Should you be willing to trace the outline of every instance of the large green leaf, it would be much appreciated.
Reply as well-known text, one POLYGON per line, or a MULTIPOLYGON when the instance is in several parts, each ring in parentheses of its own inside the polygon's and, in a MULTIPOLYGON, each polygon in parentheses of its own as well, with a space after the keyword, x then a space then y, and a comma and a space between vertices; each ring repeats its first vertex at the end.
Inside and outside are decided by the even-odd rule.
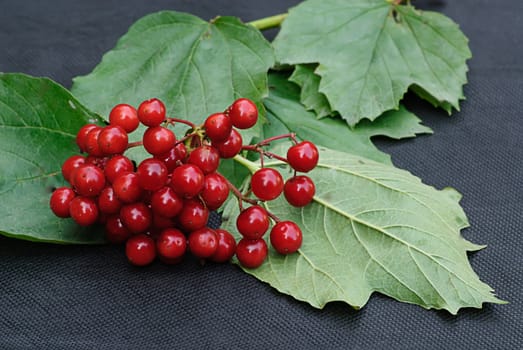
MULTIPOLYGON (((454 314, 462 307, 481 307, 483 302, 503 303, 493 295, 491 288, 479 280, 468 262, 467 251, 483 248, 462 238, 459 231, 468 225, 467 218, 458 203, 460 195, 452 189, 437 190, 424 184, 408 172, 347 153, 320 148, 319 166, 308 174, 316 183, 317 192, 312 204, 304 208, 293 208, 282 198, 266 203, 266 207, 282 220, 293 220, 303 229, 304 240, 301 249, 295 254, 283 256, 271 249, 268 258, 259 268, 246 271, 282 292, 320 308, 330 301, 344 301, 356 308, 362 308, 375 291, 405 302, 417 304, 426 308, 445 309, 454 314)), ((238 204, 230 200, 224 211, 224 218, 234 218, 238 213, 238 204)), ((292 171, 276 161, 269 166, 277 167, 286 176, 292 176, 292 171)), ((233 219, 225 220, 224 227, 239 236, 233 219)))
MULTIPOLYGON (((105 54, 100 64, 89 75, 75 78, 72 90, 75 95, 91 109, 105 116, 115 104, 122 102, 137 105, 146 98, 157 97, 164 101, 169 115, 201 123, 209 114, 224 110, 236 97, 249 97, 261 107, 261 98, 267 94, 267 72, 274 62, 273 48, 254 27, 243 24, 235 17, 220 17, 208 22, 189 14, 167 11, 147 15, 131 26, 129 30, 118 42, 115 48, 105 54)), ((261 124, 244 134, 246 141, 261 132, 261 124)))
POLYGON ((64 88, 47 79, 31 77, 19 74, 0 74, 0 203, 0 233, 16 238, 57 243, 100 243, 104 241, 102 230, 90 229, 81 229, 70 219, 60 219, 54 216, 49 207, 49 199, 53 188, 65 185, 61 173, 61 165, 65 159, 78 151, 75 141, 76 132, 86 123, 97 123, 102 121, 99 117, 86 109, 64 88))
POLYGON ((431 133, 430 129, 420 124, 420 120, 402 106, 397 110, 390 111, 373 121, 363 120, 353 128, 348 127, 347 123, 339 118, 325 118, 318 120, 315 114, 306 110, 300 102, 300 92, 297 86, 287 80, 285 74, 271 72, 269 78, 270 94, 264 101, 267 111, 268 123, 264 125, 265 135, 270 136, 291 132, 295 132, 300 139, 307 139, 323 146, 358 155, 384 163, 390 163, 390 156, 377 149, 371 141, 371 137, 380 135, 398 139, 415 136, 422 133, 431 133))
POLYGON ((452 107, 459 108, 459 100, 463 98, 462 86, 466 83, 467 61, 471 56, 467 39, 453 21, 441 14, 419 11, 409 5, 395 5, 385 0, 307 0, 290 10, 274 43, 277 59, 284 64, 320 63, 315 71, 321 78, 319 91, 326 96, 331 107, 353 126, 363 118, 374 119, 387 110, 397 108, 400 100, 410 86, 422 97, 450 112, 452 107))
POLYGON ((309 110, 313 110, 319 119, 333 114, 331 107, 325 95, 319 91, 319 88, 321 77, 313 72, 317 66, 313 64, 297 64, 289 80, 299 85, 301 89, 300 96, 300 102, 309 110))

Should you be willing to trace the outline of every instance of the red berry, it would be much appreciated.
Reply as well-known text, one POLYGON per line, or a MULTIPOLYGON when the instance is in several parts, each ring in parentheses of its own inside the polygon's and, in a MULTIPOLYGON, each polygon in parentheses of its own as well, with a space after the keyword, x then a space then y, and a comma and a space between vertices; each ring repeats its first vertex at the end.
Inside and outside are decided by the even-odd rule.
POLYGON ((143 124, 149 127, 153 127, 158 126, 165 120, 166 111, 165 106, 161 100, 155 98, 152 98, 141 103, 137 110, 138 118, 143 124))
POLYGON ((152 226, 151 231, 156 231, 161 230, 159 231, 169 228, 173 228, 175 225, 172 218, 166 217, 158 214, 153 211, 153 213, 152 226))
POLYGON ((161 126, 149 127, 144 133, 143 138, 143 145, 147 152, 153 155, 159 155, 164 154, 170 151, 175 145, 176 140, 175 135, 171 130, 161 126))
POLYGON ((117 244, 125 242, 131 235, 131 231, 126 227, 125 227, 120 218, 119 215, 110 215, 107 219, 105 223, 105 231, 107 240, 113 243, 117 244))
POLYGON ((232 128, 231 132, 226 140, 222 142, 213 142, 212 145, 219 151, 220 157, 225 159, 232 158, 238 154, 241 150, 243 145, 243 141, 240 133, 236 130, 232 128))
POLYGON ((299 143, 290 147, 287 152, 287 160, 289 164, 294 170, 302 172, 308 172, 316 167, 318 163, 319 157, 319 153, 317 148, 312 142, 308 141, 303 141, 299 143))
POLYGON ((150 202, 153 212, 165 217, 170 218, 174 217, 179 214, 183 207, 183 201, 175 192, 171 187, 163 187, 152 194, 150 202))
POLYGON ((168 170, 168 172, 172 172, 176 167, 182 163, 184 163, 187 155, 187 151, 185 145, 182 143, 178 143, 172 148, 167 152, 159 155, 155 155, 154 158, 158 159, 164 162, 168 170))
POLYGON ((249 239, 257 239, 262 237, 268 229, 270 223, 268 215, 266 210, 262 207, 258 205, 254 205, 244 210, 237 216, 236 225, 238 230, 243 237, 249 239))
POLYGON ((282 221, 275 224, 270 233, 270 240, 271 244, 276 251, 281 254, 289 254, 293 253, 299 249, 302 243, 302 232, 298 225, 291 221, 282 221))
POLYGON ((304 175, 290 177, 285 183, 284 188, 284 195, 288 203, 296 207, 302 207, 308 205, 312 200, 315 194, 315 186, 313 181, 309 177, 304 175))
POLYGON ((66 159, 66 160, 63 164, 61 170, 63 176, 66 181, 70 182, 71 180, 71 176, 74 170, 77 169, 82 166, 86 164, 86 158, 83 156, 77 155, 73 155, 66 159))
POLYGON ((123 127, 116 125, 109 125, 104 127, 98 136, 98 143, 100 151, 105 155, 109 155, 120 154, 124 153, 127 148, 128 144, 128 137, 127 133, 123 127))
POLYGON ((257 121, 258 117, 258 111, 256 106, 253 101, 245 98, 240 98, 233 102, 233 103, 226 112, 231 120, 233 126, 239 129, 247 129, 255 125, 257 121))
POLYGON ((89 197, 93 197, 99 195, 105 186, 105 177, 104 173, 101 169, 96 166, 92 165, 85 165, 73 171, 72 178, 72 184, 75 190, 79 195, 89 197))
POLYGON ((125 156, 121 155, 115 155, 108 160, 105 165, 104 170, 107 180, 111 183, 113 183, 117 177, 126 173, 134 172, 134 166, 131 160, 125 156))
POLYGON ((260 266, 265 260, 268 254, 268 248, 266 242, 261 238, 253 240, 244 238, 238 242, 236 249, 236 256, 241 265, 246 268, 256 268, 260 266))
POLYGON ((98 207, 101 213, 108 214, 115 214, 119 212, 121 208, 122 204, 115 194, 113 188, 109 186, 109 187, 104 188, 101 192, 98 197, 98 207))
POLYGON ((78 132, 76 136, 76 142, 81 152, 87 152, 87 136, 89 132, 95 129, 100 129, 101 127, 97 125, 93 124, 87 124, 83 126, 82 126, 78 132))
POLYGON ((157 190, 161 188, 167 183, 168 177, 168 173, 167 168, 163 162, 154 158, 149 158, 144 160, 138 165, 136 173, 138 177, 139 183, 142 188, 146 190, 153 191, 157 190))
POLYGON ((272 168, 263 168, 256 171, 253 175, 251 179, 251 187, 252 191, 259 199, 264 200, 272 200, 276 198, 280 195, 283 190, 284 184, 283 178, 280 173, 276 170, 272 168))
POLYGON ((187 239, 183 233, 177 229, 173 228, 167 228, 161 232, 158 238, 157 237, 156 245, 159 258, 164 262, 170 264, 179 262, 183 257, 185 253, 187 245, 187 239))
POLYGON ((215 231, 218 237, 218 246, 216 251, 211 255, 210 260, 214 262, 221 263, 229 261, 234 255, 236 250, 236 242, 232 234, 227 231, 223 229, 216 229, 215 231))
POLYGON ((118 104, 112 109, 109 115, 109 121, 111 125, 117 125, 121 127, 128 133, 130 133, 137 129, 139 125, 139 121, 136 110, 133 106, 126 104, 118 104))
POLYGON ((200 194, 201 199, 204 201, 209 210, 216 210, 225 202, 229 195, 230 189, 227 180, 223 176, 218 173, 213 173, 205 176, 204 181, 204 185, 202 190, 200 194))
POLYGON ((188 237, 188 245, 190 250, 193 255, 199 258, 208 258, 212 256, 216 251, 218 247, 218 236, 214 230, 208 227, 204 227, 197 230, 191 232, 188 237))
POLYGON ((150 209, 143 203, 138 202, 136 203, 128 204, 123 206, 120 211, 120 217, 123 224, 133 233, 139 233, 146 232, 152 224, 152 214, 150 209))
POLYGON ((54 190, 50 198, 50 207, 54 214, 58 217, 65 218, 70 217, 69 207, 71 202, 76 196, 74 192, 71 188, 67 187, 62 187, 54 190))
POLYGON ((116 178, 113 183, 113 189, 118 199, 125 203, 132 203, 137 201, 141 198, 143 191, 139 184, 138 176, 134 173, 124 173, 116 178))
POLYGON ((220 156, 217 149, 213 147, 204 145, 196 148, 191 152, 188 158, 188 163, 193 164, 197 166, 201 169, 204 174, 209 174, 215 172, 218 168, 220 161, 220 156))
POLYGON ((98 219, 99 211, 95 201, 92 198, 80 196, 76 196, 70 203, 69 209, 70 215, 77 224, 83 226, 88 226, 96 223, 98 219))
POLYGON ((199 194, 203 188, 204 184, 204 175, 202 171, 198 166, 191 164, 184 164, 174 169, 172 175, 170 184, 174 191, 181 196, 186 198, 190 198, 195 196, 199 194))
POLYGON ((154 241, 152 238, 144 234, 140 234, 131 237, 127 240, 126 247, 126 254, 128 261, 132 264, 136 266, 143 266, 148 265, 153 262, 156 256, 156 249, 154 241))
POLYGON ((209 210, 199 199, 195 198, 191 198, 184 201, 183 207, 177 218, 178 223, 180 224, 181 228, 188 232, 196 230, 206 226, 209 216, 209 210))
POLYGON ((225 141, 231 133, 232 127, 232 123, 230 119, 226 114, 222 113, 216 113, 211 115, 206 119, 204 123, 204 127, 207 137, 213 142, 218 142, 225 141))
POLYGON ((103 129, 104 128, 98 127, 97 128, 93 128, 86 136, 85 141, 85 151, 90 155, 96 157, 102 157, 105 155, 102 151, 99 146, 98 139, 100 134, 103 129))

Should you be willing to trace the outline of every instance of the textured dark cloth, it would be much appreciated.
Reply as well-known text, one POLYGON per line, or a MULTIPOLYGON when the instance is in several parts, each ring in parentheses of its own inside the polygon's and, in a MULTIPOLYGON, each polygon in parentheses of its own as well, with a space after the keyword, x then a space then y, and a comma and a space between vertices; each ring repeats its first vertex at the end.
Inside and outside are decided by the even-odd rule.
MULTIPOLYGON (((429 311, 375 294, 364 309, 356 312, 344 303, 330 303, 321 311, 281 294, 232 265, 200 265, 191 258, 175 268, 158 263, 146 268, 134 268, 126 263, 122 249, 118 247, 55 246, 0 238, 0 349, 72 349, 239 348, 290 349, 294 348, 359 349, 517 349, 523 345, 522 265, 523 167, 523 1, 500 0, 414 1, 421 9, 441 11, 455 20, 469 38, 473 56, 461 110, 450 117, 411 96, 407 96, 407 103, 434 131, 434 135, 397 142, 378 139, 379 148, 392 154, 394 164, 410 171, 437 188, 452 186, 464 195, 462 204, 473 226, 462 233, 470 240, 490 247, 471 255, 471 264, 482 280, 493 286, 500 297, 509 301, 510 305, 485 305, 482 310, 466 309, 453 316, 445 311, 429 311)), ((89 73, 132 23, 143 15, 163 9, 186 11, 207 19, 220 15, 236 15, 247 21, 282 12, 299 1, 176 1, 72 1, 68 0, 38 1, 2 0, 0 4, 0 72, 25 72, 37 76, 47 76, 70 88, 72 77, 89 73)))

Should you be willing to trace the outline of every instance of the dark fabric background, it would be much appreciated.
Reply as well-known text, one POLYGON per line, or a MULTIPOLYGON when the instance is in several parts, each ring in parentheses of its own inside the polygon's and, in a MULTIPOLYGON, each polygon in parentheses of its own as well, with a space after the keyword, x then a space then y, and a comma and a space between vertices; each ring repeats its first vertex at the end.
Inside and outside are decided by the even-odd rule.
MULTIPOLYGON (((201 267, 191 258, 178 267, 168 267, 159 263, 139 269, 128 266, 121 248, 110 246, 95 247, 46 245, 0 238, 0 349, 79 349, 230 348, 425 349, 517 349, 523 345, 522 265, 523 165, 523 105, 523 2, 516 0, 415 1, 420 8, 441 11, 455 20, 470 39, 473 55, 461 111, 450 117, 411 96, 407 96, 407 104, 435 131, 434 135, 403 141, 376 140, 380 148, 391 154, 396 165, 412 172, 437 188, 453 186, 465 196, 461 202, 473 226, 462 233, 467 239, 490 247, 470 256, 471 264, 482 280, 490 284, 501 298, 511 301, 509 305, 485 305, 482 310, 466 309, 453 316, 444 311, 427 311, 417 306, 402 303, 375 294, 364 309, 356 312, 344 303, 331 303, 321 311, 281 294, 231 265, 209 265, 201 267)), ((70 88, 72 77, 89 73, 132 23, 143 15, 163 9, 186 11, 208 19, 218 15, 236 15, 247 21, 282 12, 299 1, 177 1, 106 1, 45 1, 1 0, 0 5, 0 72, 25 72, 37 76, 47 76, 70 88)))

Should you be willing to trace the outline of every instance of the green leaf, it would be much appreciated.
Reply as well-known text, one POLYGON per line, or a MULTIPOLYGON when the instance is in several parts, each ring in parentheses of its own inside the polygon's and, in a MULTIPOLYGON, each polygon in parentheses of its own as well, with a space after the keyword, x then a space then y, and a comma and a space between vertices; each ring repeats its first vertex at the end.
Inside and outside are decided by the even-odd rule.
POLYGON ((61 219, 54 216, 49 207, 49 200, 53 188, 65 185, 61 172, 61 166, 64 160, 79 150, 74 140, 77 132, 85 123, 101 123, 101 119, 81 105, 66 89, 48 79, 31 77, 20 74, 0 74, 0 202, 4 203, 0 208, 0 233, 16 238, 57 243, 75 243, 79 244, 104 242, 103 230, 79 228, 71 219, 61 219))
POLYGON ((314 73, 316 65, 310 64, 304 65, 300 64, 295 66, 295 68, 292 74, 288 79, 301 87, 300 99, 301 103, 309 110, 312 110, 316 114, 318 119, 326 117, 333 114, 332 110, 327 99, 323 93, 319 92, 320 76, 314 73))
POLYGON ((371 137, 380 135, 398 139, 415 136, 422 133, 431 133, 430 129, 420 124, 420 120, 402 106, 397 110, 389 111, 372 122, 365 119, 353 128, 349 127, 346 122, 338 118, 325 118, 318 120, 315 114, 306 110, 300 102, 300 91, 296 85, 288 81, 286 74, 271 72, 269 78, 270 94, 264 101, 267 112, 268 123, 264 125, 265 135, 271 136, 291 132, 295 132, 299 138, 310 140, 320 145, 358 155, 384 163, 390 163, 390 156, 377 149, 371 141, 371 137))
POLYGON ((326 96, 331 107, 352 125, 364 118, 374 119, 387 110, 397 108, 399 102, 409 87, 414 87, 413 91, 433 104, 450 111, 452 107, 459 109, 459 100, 463 98, 462 86, 466 83, 467 61, 471 56, 467 39, 452 20, 439 13, 419 11, 409 5, 394 5, 385 0, 307 0, 290 10, 274 43, 277 59, 284 64, 320 63, 315 73, 321 76, 319 91, 326 96))
MULTIPOLYGON (((210 114, 225 110, 237 97, 246 97, 251 99, 262 109, 261 99, 267 94, 267 71, 275 63, 272 47, 254 27, 242 23, 235 17, 220 17, 208 22, 189 14, 167 11, 147 15, 131 26, 129 30, 118 42, 115 48, 105 54, 101 62, 89 75, 75 78, 72 90, 77 97, 93 110, 105 116, 116 103, 128 103, 136 106, 145 99, 156 97, 164 101, 169 115, 200 123, 210 114)), ((261 121, 259 126, 242 134, 246 142, 261 132, 261 121)))
MULTIPOLYGON (((267 260, 259 268, 244 270, 280 291, 319 308, 331 301, 343 301, 357 308, 363 307, 373 292, 378 292, 404 302, 413 303, 426 308, 445 309, 454 314, 462 307, 481 307, 484 302, 504 303, 493 295, 492 288, 480 281, 468 262, 467 251, 483 248, 469 242, 460 235, 460 230, 468 226, 467 218, 458 203, 460 195, 453 189, 438 190, 424 184, 408 172, 347 153, 320 148, 319 166, 308 174, 316 184, 317 192, 313 202, 304 208, 293 208, 281 198, 264 205, 281 220, 292 220, 302 228, 304 240, 298 253, 285 256, 277 254, 271 247, 267 260)), ((223 227, 239 237, 233 218, 238 214, 238 204, 230 200, 223 214, 226 219, 223 227)), ((274 162, 268 166, 277 167, 287 178, 294 173, 279 162, 274 162)))

